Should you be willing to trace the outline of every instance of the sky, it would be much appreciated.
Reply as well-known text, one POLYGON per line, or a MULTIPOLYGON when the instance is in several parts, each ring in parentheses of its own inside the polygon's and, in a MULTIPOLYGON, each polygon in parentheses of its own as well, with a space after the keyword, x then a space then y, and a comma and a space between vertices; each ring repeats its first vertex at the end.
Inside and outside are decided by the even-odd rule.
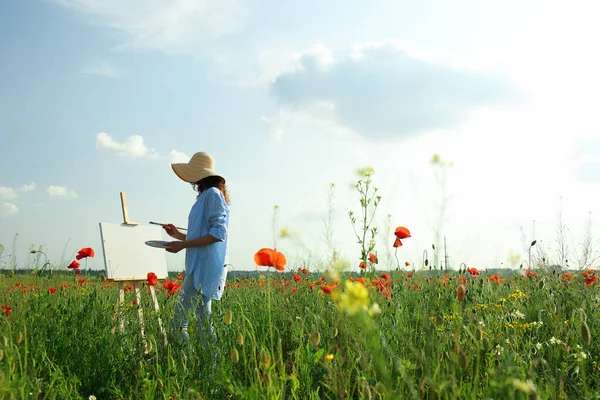
MULTIPOLYGON (((556 259, 558 213, 562 215, 572 259, 576 259, 589 222, 594 230, 600 225, 600 120, 596 117, 600 104, 600 58, 595 50, 600 32, 600 3, 594 0, 554 1, 367 1, 179 0, 28 0, 0 2, 0 243, 5 247, 0 267, 8 265, 13 255, 21 267, 36 265, 28 249, 41 246, 51 262, 66 266, 82 246, 96 248, 96 256, 87 262, 86 268, 105 269, 98 223, 122 223, 119 192, 127 194, 130 219, 145 224, 150 220, 185 225, 196 193, 172 173, 170 162, 186 162, 195 152, 206 151, 215 156, 217 172, 226 177, 231 198, 230 261, 234 270, 254 270, 253 254, 260 248, 275 246, 287 255, 289 268, 327 269, 330 253, 325 236, 328 218, 333 246, 355 271, 361 253, 347 212, 360 212, 356 170, 369 166, 381 199, 373 220, 380 269, 396 268, 396 258, 420 268, 425 249, 432 260, 432 246, 445 236, 451 266, 466 265, 477 268, 516 267, 527 257, 526 244, 534 239, 556 259), (394 253, 393 230, 397 226, 408 227, 413 235, 394 253), (443 165, 431 165, 433 154, 438 154, 443 165)), ((166 254, 169 270, 183 271, 183 254, 166 254)))

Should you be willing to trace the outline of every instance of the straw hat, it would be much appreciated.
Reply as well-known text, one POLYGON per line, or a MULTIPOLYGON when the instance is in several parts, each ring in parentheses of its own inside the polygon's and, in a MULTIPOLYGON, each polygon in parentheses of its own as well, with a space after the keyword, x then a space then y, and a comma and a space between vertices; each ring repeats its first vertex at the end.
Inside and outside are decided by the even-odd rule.
POLYGON ((179 178, 187 182, 194 183, 211 176, 217 176, 226 181, 223 177, 215 172, 215 162, 213 157, 207 152, 197 152, 192 157, 188 163, 179 163, 171 164, 172 169, 179 178))

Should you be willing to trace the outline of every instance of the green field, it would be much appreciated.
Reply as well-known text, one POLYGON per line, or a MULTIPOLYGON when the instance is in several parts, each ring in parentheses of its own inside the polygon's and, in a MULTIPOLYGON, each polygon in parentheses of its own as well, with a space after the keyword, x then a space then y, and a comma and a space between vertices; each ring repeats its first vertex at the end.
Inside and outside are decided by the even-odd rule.
MULTIPOLYGON (((142 288, 147 345, 141 339, 133 289, 127 292, 121 315, 127 322, 124 332, 113 332, 117 286, 100 279, 64 274, 50 276, 8 275, 0 277, 0 393, 2 398, 104 399, 109 398, 211 399, 232 398, 311 399, 334 398, 556 398, 583 399, 600 397, 597 361, 600 351, 598 339, 599 294, 594 273, 568 275, 537 272, 536 276, 526 276, 517 272, 502 277, 429 271, 395 271, 386 276, 365 277, 365 284, 349 280, 349 275, 268 272, 258 278, 230 280, 222 301, 213 301, 213 321, 219 340, 211 350, 216 351, 218 363, 214 363, 197 339, 196 324, 190 322, 191 348, 168 331, 169 345, 164 344, 146 287, 142 288), (466 292, 463 299, 460 287, 462 281, 466 292)), ((161 281, 157 286, 161 320, 168 326, 177 296, 169 296, 161 281)))

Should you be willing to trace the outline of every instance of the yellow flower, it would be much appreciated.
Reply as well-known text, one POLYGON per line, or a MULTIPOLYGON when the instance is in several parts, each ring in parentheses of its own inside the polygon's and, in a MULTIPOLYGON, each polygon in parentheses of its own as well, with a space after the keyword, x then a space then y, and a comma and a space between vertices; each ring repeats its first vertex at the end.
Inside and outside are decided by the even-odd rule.
POLYGON ((341 293, 334 292, 334 298, 337 302, 339 308, 350 315, 354 315, 363 310, 368 310, 369 302, 368 290, 359 282, 345 281, 345 290, 341 293))
POLYGON ((334 359, 334 355, 332 354, 327 354, 325 357, 326 360, 329 361, 333 360, 334 359))

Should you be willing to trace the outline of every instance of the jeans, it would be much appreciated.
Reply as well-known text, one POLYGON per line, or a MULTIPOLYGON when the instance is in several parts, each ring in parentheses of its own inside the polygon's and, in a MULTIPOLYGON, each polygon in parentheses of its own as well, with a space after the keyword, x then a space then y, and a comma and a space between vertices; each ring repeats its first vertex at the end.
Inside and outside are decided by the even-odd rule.
POLYGON ((179 293, 179 300, 175 307, 175 314, 176 324, 174 328, 182 330, 184 339, 190 339, 187 331, 189 320, 189 313, 193 307, 197 316, 197 323, 201 344, 202 342, 208 351, 208 339, 216 340, 216 336, 214 332, 214 328, 210 319, 211 311, 211 298, 204 295, 195 288, 193 282, 193 274, 188 274, 185 278, 179 293))

